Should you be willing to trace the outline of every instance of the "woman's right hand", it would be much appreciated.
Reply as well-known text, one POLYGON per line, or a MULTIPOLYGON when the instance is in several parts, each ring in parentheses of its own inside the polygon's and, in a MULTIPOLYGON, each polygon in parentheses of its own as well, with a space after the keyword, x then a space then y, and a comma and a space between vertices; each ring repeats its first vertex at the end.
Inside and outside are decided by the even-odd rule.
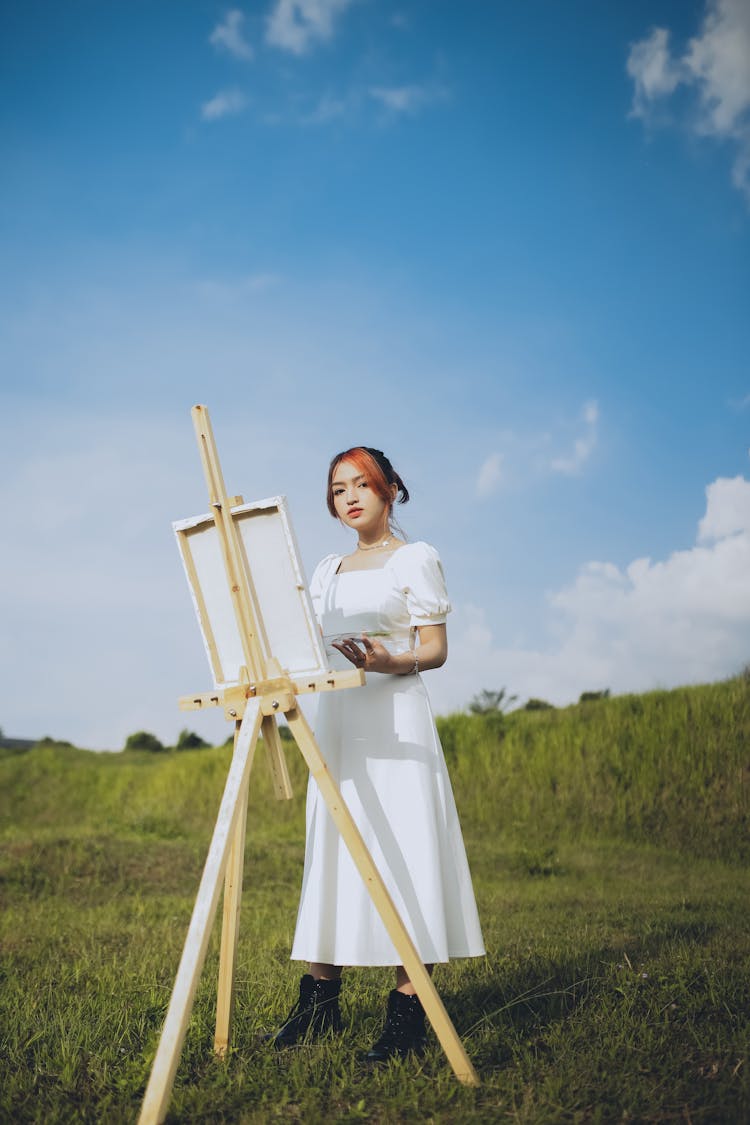
POLYGON ((349 637, 337 642, 333 642, 333 646, 355 666, 367 672, 372 671, 387 674, 398 674, 401 670, 397 660, 380 641, 373 641, 365 635, 359 637, 349 637))

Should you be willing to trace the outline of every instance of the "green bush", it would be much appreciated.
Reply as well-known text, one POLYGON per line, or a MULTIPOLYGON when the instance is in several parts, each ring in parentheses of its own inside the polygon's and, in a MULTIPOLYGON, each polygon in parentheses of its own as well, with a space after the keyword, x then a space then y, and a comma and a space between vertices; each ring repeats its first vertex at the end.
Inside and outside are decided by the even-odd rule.
POLYGON ((127 737, 124 749, 127 751, 146 751, 154 753, 159 752, 164 752, 166 748, 163 744, 156 736, 149 732, 143 731, 139 731, 132 734, 127 737))
POLYGON ((532 711, 549 710, 554 709, 554 705, 542 699, 531 697, 526 703, 522 709, 526 711, 532 711))
POLYGON ((200 749, 209 747, 209 743, 196 733, 184 728, 180 733, 175 747, 178 751, 194 749, 200 749))

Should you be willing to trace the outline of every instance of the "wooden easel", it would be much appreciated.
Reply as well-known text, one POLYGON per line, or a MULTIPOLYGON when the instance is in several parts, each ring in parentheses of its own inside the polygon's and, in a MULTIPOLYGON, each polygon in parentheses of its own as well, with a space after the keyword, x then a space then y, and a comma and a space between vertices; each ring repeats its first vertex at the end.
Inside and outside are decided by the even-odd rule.
POLYGON ((173 990, 141 1110, 139 1125, 158 1125, 165 1117, 224 879, 223 913, 214 1051, 223 1057, 230 1046, 233 1011, 235 965, 238 937, 246 825, 248 785, 258 739, 261 734, 267 750, 277 799, 289 799, 292 793, 275 716, 282 713, 321 792, 333 820, 349 850, 458 1080, 474 1086, 480 1082, 430 977, 425 968, 320 751, 309 724, 297 706, 298 693, 350 688, 364 685, 364 673, 359 670, 328 672, 324 677, 295 679, 283 671, 275 659, 264 654, 262 608, 258 603, 248 562, 232 513, 243 498, 227 496, 207 409, 196 405, 192 415, 235 614, 242 641, 248 681, 239 686, 179 699, 182 710, 222 705, 227 718, 235 722, 234 752, 173 990))

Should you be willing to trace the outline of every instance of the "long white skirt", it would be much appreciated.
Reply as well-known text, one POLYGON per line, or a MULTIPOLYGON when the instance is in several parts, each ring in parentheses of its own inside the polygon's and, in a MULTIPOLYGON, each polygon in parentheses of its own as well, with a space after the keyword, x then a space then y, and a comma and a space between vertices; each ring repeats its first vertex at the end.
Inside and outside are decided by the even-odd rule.
MULTIPOLYGON (((479 956, 485 952, 465 849, 450 781, 425 688, 419 676, 368 675, 367 687, 321 695, 315 733, 323 754, 424 964, 442 962, 454 957, 479 956)), ((344 843, 331 818, 315 781, 310 777, 307 796, 307 827, 305 864, 292 959, 353 966, 392 966, 401 961, 344 843)))

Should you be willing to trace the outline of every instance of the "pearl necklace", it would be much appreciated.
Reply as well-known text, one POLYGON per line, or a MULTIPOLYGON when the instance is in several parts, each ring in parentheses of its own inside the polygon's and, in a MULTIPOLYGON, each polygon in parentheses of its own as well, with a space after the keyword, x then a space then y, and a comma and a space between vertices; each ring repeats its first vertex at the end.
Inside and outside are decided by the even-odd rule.
POLYGON ((359 541, 357 545, 357 549, 363 551, 371 551, 385 547, 390 543, 393 537, 391 536, 381 542, 372 546, 363 546, 359 541))

